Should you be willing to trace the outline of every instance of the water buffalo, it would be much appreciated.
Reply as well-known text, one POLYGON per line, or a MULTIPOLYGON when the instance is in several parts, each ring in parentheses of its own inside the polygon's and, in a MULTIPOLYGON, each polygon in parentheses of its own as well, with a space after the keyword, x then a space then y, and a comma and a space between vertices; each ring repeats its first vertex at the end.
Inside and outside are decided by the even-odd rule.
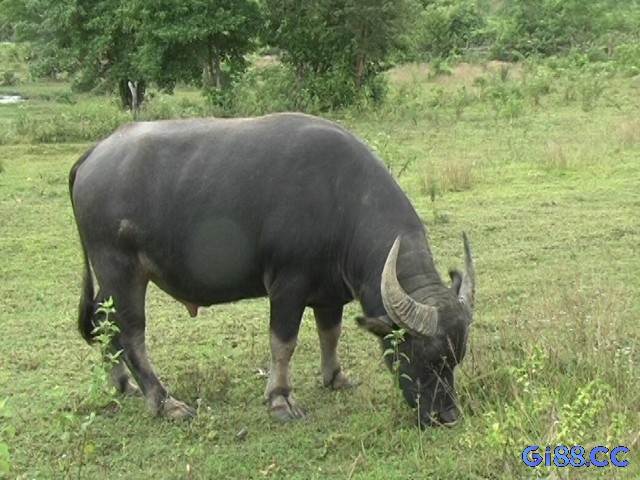
POLYGON ((122 351, 120 363, 113 368, 110 381, 123 393, 142 391, 152 412, 171 418, 191 417, 193 409, 171 396, 152 368, 145 346, 145 296, 149 280, 183 303, 194 316, 198 307, 249 298, 269 296, 271 364, 265 395, 271 416, 283 420, 299 418, 304 415, 293 399, 289 371, 304 308, 313 308, 320 342, 322 379, 328 388, 346 388, 353 384, 342 371, 336 350, 341 329, 343 306, 357 298, 364 313, 357 322, 380 339, 384 350, 390 348, 390 333, 401 328, 407 333, 398 348, 400 387, 408 404, 417 408, 419 425, 454 424, 459 417, 454 387, 454 367, 464 358, 474 299, 475 275, 468 238, 463 235, 467 273, 451 272, 452 286, 445 286, 434 264, 424 225, 407 198, 380 160, 357 137, 332 122, 302 114, 276 114, 254 119, 201 119, 142 122, 125 125, 84 154, 70 170, 70 195, 84 255, 84 277, 79 309, 79 330, 89 343, 100 317, 95 314, 97 303, 112 296, 116 306, 115 320, 120 330, 111 347, 122 351), (100 289, 95 297, 91 268, 100 289))

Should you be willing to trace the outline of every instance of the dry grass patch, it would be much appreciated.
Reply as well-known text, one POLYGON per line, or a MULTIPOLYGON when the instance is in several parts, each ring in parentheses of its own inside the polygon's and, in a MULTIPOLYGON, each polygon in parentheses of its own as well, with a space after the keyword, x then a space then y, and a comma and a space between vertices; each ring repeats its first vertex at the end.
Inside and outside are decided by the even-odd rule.
POLYGON ((606 163, 607 155, 607 147, 605 146, 606 139, 600 139, 590 138, 581 143, 568 139, 549 139, 540 154, 539 163, 546 168, 556 169, 560 170, 582 166, 587 166, 606 163))
POLYGON ((473 86, 476 79, 488 74, 501 76, 505 82, 507 79, 516 80, 523 78, 523 68, 518 65, 507 62, 495 61, 491 61, 485 64, 473 64, 466 62, 462 62, 454 66, 450 66, 450 74, 438 74, 437 69, 432 65, 425 63, 417 63, 405 64, 394 68, 389 72, 388 77, 391 83, 397 86, 401 86, 430 81, 432 80, 436 83, 443 86, 455 86, 460 85, 473 86))
POLYGON ((546 145, 546 149, 543 161, 544 165, 548 167, 564 169, 570 165, 570 155, 566 143, 562 143, 554 140, 549 140, 546 145))
POLYGON ((458 192, 463 191, 470 190, 474 183, 474 162, 468 159, 461 159, 447 161, 441 164, 433 165, 424 165, 420 168, 421 184, 421 189, 423 194, 433 199, 446 191, 458 192))
POLYGON ((626 120, 620 123, 616 129, 616 133, 617 137, 624 147, 630 147, 640 143, 640 120, 636 119, 632 120, 626 120))
POLYGON ((391 83, 398 86, 409 85, 416 83, 427 81, 431 78, 431 67, 425 63, 409 63, 411 64, 406 64, 396 67, 389 71, 388 76, 391 83))

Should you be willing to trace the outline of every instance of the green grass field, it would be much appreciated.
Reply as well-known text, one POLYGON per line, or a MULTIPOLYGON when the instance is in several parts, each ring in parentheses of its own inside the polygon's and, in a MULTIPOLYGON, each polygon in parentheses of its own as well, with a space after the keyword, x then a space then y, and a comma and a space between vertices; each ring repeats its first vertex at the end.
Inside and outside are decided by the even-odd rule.
MULTIPOLYGON (((330 392, 322 389, 314 321, 306 314, 293 364, 293 390, 309 417, 297 423, 274 424, 261 401, 265 381, 256 371, 268 367, 268 306, 264 299, 206 308, 193 320, 183 306, 153 287, 148 296, 148 345, 155 367, 174 395, 199 409, 192 422, 174 423, 150 417, 142 398, 126 398, 112 403, 108 394, 96 395, 101 379, 98 350, 87 346, 76 331, 76 307, 80 291, 81 256, 68 196, 67 177, 70 166, 90 144, 127 119, 111 98, 70 94, 66 83, 22 83, 0 91, 24 93, 28 101, 0 107, 0 478, 55 478, 386 479, 640 478, 640 299, 640 82, 601 67, 562 68, 546 65, 462 65, 446 76, 435 76, 422 66, 406 66, 392 71, 389 99, 379 110, 348 110, 330 116, 359 134, 387 163, 427 225, 440 271, 463 263, 461 231, 470 232, 478 277, 477 303, 468 356, 456 373, 463 420, 456 428, 419 431, 412 425, 412 415, 383 365, 379 344, 353 322, 360 309, 354 304, 347 310, 341 347, 343 367, 362 384, 351 392, 330 392), (629 447, 627 468, 525 467, 520 456, 527 445, 567 445, 629 447)), ((176 97, 156 96, 147 111, 186 116, 202 101, 197 92, 183 91, 176 97)))

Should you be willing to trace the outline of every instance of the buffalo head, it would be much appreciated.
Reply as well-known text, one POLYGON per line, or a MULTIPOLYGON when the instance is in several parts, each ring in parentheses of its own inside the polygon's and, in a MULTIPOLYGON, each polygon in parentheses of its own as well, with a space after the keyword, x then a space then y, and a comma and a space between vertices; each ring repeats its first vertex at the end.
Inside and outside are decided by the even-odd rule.
POLYGON ((381 339, 387 365, 391 370, 396 365, 401 390, 408 404, 417 410, 419 426, 437 425, 452 426, 457 422, 459 415, 454 384, 454 369, 465 357, 468 330, 472 320, 475 286, 475 273, 468 236, 463 234, 466 270, 464 275, 456 270, 451 271, 452 285, 449 289, 441 283, 425 287, 412 296, 406 293, 397 277, 397 264, 401 238, 396 239, 388 254, 381 277, 380 291, 386 315, 375 317, 359 317, 358 322, 381 339), (397 332, 404 329, 404 335, 399 342, 397 332))

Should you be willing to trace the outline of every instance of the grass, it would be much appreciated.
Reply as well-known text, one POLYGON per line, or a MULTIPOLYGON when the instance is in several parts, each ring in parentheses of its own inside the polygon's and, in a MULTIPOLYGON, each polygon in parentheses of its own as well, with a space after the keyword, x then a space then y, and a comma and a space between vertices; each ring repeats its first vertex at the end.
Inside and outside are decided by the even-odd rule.
MULTIPOLYGON (((150 417, 141 398, 121 399, 118 404, 91 400, 99 354, 84 343, 74 328, 82 263, 66 185, 69 167, 86 147, 113 124, 126 120, 107 97, 75 96, 75 104, 61 103, 43 91, 64 90, 64 85, 18 85, 35 92, 24 105, 0 106, 0 123, 10 129, 0 149, 0 305, 3 341, 0 346, 0 478, 338 478, 342 479, 439 478, 636 478, 640 476, 639 302, 638 297, 640 226, 638 111, 640 104, 637 79, 615 74, 600 80, 589 101, 569 75, 542 65, 517 65, 507 69, 463 66, 442 79, 425 68, 412 67, 409 78, 395 70, 388 103, 377 111, 347 111, 331 115, 365 139, 383 157, 429 227, 431 244, 440 270, 462 263, 461 230, 469 231, 476 257, 478 300, 468 356, 456 375, 464 421, 452 429, 415 430, 410 413, 384 366, 377 342, 355 326, 356 304, 347 308, 341 350, 344 367, 362 384, 352 392, 326 392, 320 384, 317 337, 310 313, 306 313, 293 366, 294 395, 309 414, 304 421, 283 425, 272 423, 261 400, 265 380, 255 372, 268 366, 267 301, 255 300, 203 309, 197 319, 190 319, 184 307, 155 288, 149 289, 147 342, 155 367, 176 396, 198 408, 199 416, 189 423, 171 423, 150 417), (525 468, 519 455, 530 445, 629 446, 628 468, 525 468), (31 131, 54 131, 62 125, 68 136, 42 138, 31 131), (463 85, 468 96, 462 109, 459 101, 463 85), (543 87, 531 88, 533 78, 542 78, 543 87), (8 456, 4 469, 3 444, 8 456)), ((152 101, 162 116, 204 110, 196 93, 183 90, 178 98, 160 96, 152 101)))

